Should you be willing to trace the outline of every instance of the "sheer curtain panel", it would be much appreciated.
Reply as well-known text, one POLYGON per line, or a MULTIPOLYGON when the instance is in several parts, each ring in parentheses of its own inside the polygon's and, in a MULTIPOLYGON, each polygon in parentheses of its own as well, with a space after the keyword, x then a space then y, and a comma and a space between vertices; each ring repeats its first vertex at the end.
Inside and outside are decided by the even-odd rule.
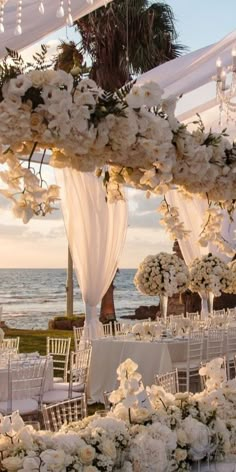
POLYGON ((100 179, 90 173, 81 173, 74 169, 65 168, 56 170, 57 181, 61 188, 61 205, 69 244, 78 281, 85 306, 86 319, 85 323, 90 340, 98 337, 103 333, 97 314, 97 306, 110 285, 116 273, 119 259, 125 239, 127 227, 127 204, 123 200, 110 204, 105 201, 105 192, 100 179))

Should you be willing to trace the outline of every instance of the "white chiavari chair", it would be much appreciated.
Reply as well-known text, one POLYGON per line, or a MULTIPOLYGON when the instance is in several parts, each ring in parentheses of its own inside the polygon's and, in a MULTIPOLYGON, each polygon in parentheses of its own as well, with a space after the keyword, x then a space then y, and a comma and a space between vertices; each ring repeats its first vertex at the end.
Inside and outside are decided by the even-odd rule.
POLYGON ((187 312, 186 314, 186 318, 191 320, 192 321, 198 321, 200 320, 200 316, 198 311, 194 312, 187 312))
POLYGON ((226 353, 227 371, 227 375, 228 379, 235 377, 235 371, 234 366, 235 368, 234 359, 236 352, 236 329, 235 325, 230 327, 229 326, 226 335, 226 353))
POLYGON ((157 385, 163 387, 164 390, 168 393, 175 394, 179 392, 178 369, 173 370, 175 371, 164 373, 166 374, 160 374, 156 375, 154 379, 156 384, 157 385))
POLYGON ((206 344, 206 362, 210 361, 212 359, 219 357, 223 357, 225 353, 224 350, 224 342, 225 330, 222 328, 210 328, 207 333, 206 344))
POLYGON ((112 322, 108 322, 110 323, 106 323, 102 325, 103 329, 103 333, 104 337, 114 336, 113 335, 112 322))
POLYGON ((192 388, 195 383, 195 389, 197 390, 200 385, 199 380, 199 376, 198 372, 202 361, 203 351, 203 342, 204 336, 202 331, 196 331, 189 333, 187 343, 187 359, 183 362, 179 362, 173 363, 174 367, 177 368, 178 372, 179 387, 180 391, 190 391, 190 383, 192 388))
POLYGON ((73 327, 74 341, 74 350, 77 351, 82 347, 82 349, 89 347, 91 343, 90 342, 88 339, 89 339, 89 331, 88 327, 73 327))
POLYGON ((184 319, 184 315, 182 314, 180 315, 170 315, 170 322, 176 322, 176 321, 184 319))
POLYGON ((46 349, 47 355, 52 356, 53 360, 54 383, 55 382, 67 381, 68 369, 69 357, 70 353, 71 337, 65 338, 57 338, 47 337, 47 342, 46 349))
POLYGON ((213 310, 213 314, 214 316, 225 315, 226 314, 226 310, 224 309, 221 309, 217 310, 213 310))
POLYGON ((235 319, 236 317, 236 308, 227 308, 227 314, 230 320, 231 319, 235 319))
POLYGON ((45 380, 45 376, 49 359, 49 357, 47 356, 36 359, 34 358, 26 358, 26 360, 9 360, 8 365, 8 396, 6 401, 0 401, 0 412, 3 414, 10 414, 15 411, 18 410, 21 416, 38 413, 41 409, 43 392, 45 380))
POLYGON ((114 332, 115 336, 122 334, 123 334, 122 331, 122 323, 118 321, 115 321, 114 324, 114 332))
POLYGON ((43 418, 45 429, 51 431, 55 432, 59 431, 62 426, 70 423, 78 421, 82 419, 86 416, 86 401, 85 394, 82 394, 79 398, 67 400, 59 403, 48 406, 44 405, 42 410, 43 418))
POLYGON ((19 351, 19 348, 20 338, 18 335, 17 337, 5 338, 1 341, 0 345, 0 349, 4 350, 4 349, 9 351, 13 351, 16 353, 20 352, 19 351))
POLYGON ((44 393, 43 398, 43 403, 47 404, 51 404, 71 399, 80 397, 82 393, 86 393, 89 371, 91 356, 91 347, 75 352, 71 352, 70 361, 70 375, 69 382, 58 382, 54 383, 53 389, 48 391, 44 393))

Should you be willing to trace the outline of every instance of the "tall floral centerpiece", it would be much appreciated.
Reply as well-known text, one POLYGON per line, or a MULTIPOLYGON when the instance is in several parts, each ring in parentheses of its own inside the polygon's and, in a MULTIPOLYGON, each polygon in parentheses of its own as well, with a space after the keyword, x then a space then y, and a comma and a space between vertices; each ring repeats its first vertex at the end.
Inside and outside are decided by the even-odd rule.
POLYGON ((198 292, 201 298, 202 305, 201 310, 201 315, 202 319, 206 318, 209 312, 212 313, 213 309, 214 296, 220 296, 222 292, 232 292, 232 277, 231 272, 227 264, 218 257, 210 253, 202 258, 196 258, 190 266, 190 289, 194 292, 198 292))
POLYGON ((174 295, 174 294, 183 292, 188 287, 189 281, 189 271, 184 261, 174 254, 170 254, 162 252, 156 255, 150 255, 146 257, 139 267, 134 279, 134 283, 138 290, 145 295, 154 296, 158 295, 160 298, 160 304, 161 316, 166 319, 167 313, 168 297, 174 295))

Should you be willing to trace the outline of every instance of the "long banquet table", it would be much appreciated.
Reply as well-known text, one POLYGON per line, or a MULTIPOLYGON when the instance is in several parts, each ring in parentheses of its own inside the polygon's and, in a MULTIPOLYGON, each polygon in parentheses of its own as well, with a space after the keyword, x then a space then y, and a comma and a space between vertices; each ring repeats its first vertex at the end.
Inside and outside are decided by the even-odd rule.
POLYGON ((120 363, 129 358, 130 358, 138 364, 138 370, 142 375, 144 386, 153 384, 155 374, 166 372, 172 370, 172 363, 167 343, 163 342, 137 341, 134 339, 123 339, 103 338, 92 341, 92 352, 88 388, 88 397, 95 402, 103 402, 103 392, 114 390, 118 385, 116 371, 120 363))

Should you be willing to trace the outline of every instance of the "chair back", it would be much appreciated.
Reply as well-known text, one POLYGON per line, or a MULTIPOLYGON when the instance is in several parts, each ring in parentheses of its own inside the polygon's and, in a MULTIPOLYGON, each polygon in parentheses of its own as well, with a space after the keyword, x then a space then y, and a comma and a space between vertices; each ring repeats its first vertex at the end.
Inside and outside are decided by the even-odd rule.
POLYGON ((13 400, 22 399, 32 398, 38 401, 39 409, 41 405, 44 387, 46 370, 48 365, 49 357, 36 358, 27 358, 24 360, 9 360, 8 365, 8 392, 7 413, 12 414, 12 408, 13 400))
POLYGON ((179 392, 178 372, 177 368, 174 371, 165 373, 166 374, 160 374, 156 375, 154 379, 156 384, 159 386, 163 387, 164 390, 168 393, 175 394, 179 392))
POLYGON ((223 357, 224 354, 223 349, 223 344, 224 340, 225 330, 220 328, 216 329, 211 329, 211 327, 208 331, 207 338, 206 357, 206 361, 219 357, 223 357))
POLYGON ((86 401, 85 394, 81 394, 79 398, 72 399, 55 404, 47 406, 43 406, 42 412, 45 429, 51 431, 55 432, 59 431, 62 426, 83 419, 86 415, 86 401))
POLYGON ((236 351, 236 327, 234 326, 229 326, 227 330, 226 339, 226 349, 227 369, 227 375, 229 380, 231 377, 230 373, 231 374, 230 370, 234 368, 234 355, 236 351))
POLYGON ((20 338, 18 335, 17 337, 7 338, 5 338, 1 341, 0 346, 1 349, 10 350, 15 351, 13 352, 18 353, 19 349, 20 338))
POLYGON ((80 344, 82 340, 84 341, 83 345, 84 349, 86 347, 88 347, 89 342, 86 340, 89 338, 88 333, 89 335, 89 331, 87 327, 73 327, 74 341, 74 347, 75 351, 77 351, 81 348, 80 344), (85 337, 85 341, 84 339, 85 337))
POLYGON ((200 320, 200 316, 198 311, 194 312, 187 312, 186 314, 186 318, 190 319, 192 321, 198 321, 200 320))
POLYGON ((91 356, 91 347, 75 352, 71 352, 70 365, 70 371, 69 392, 69 396, 72 396, 72 391, 85 391, 87 386, 91 356))
MULTIPOLYGON (((197 331, 194 331, 189 333, 188 339, 187 352, 187 369, 189 370, 194 366, 200 367, 202 361, 203 355, 203 344, 204 336, 203 332, 201 330, 197 331)), ((188 389, 189 391, 189 387, 188 385, 188 389)))
POLYGON ((57 338, 47 337, 47 355, 51 355, 53 358, 53 365, 54 375, 59 373, 59 374, 63 379, 66 383, 67 380, 68 368, 71 339, 70 337, 66 338, 57 338))
POLYGON ((112 322, 108 322, 110 323, 106 323, 102 325, 103 329, 103 333, 105 337, 111 336, 113 335, 112 322))
POLYGON ((217 310, 213 310, 213 315, 220 316, 221 315, 225 315, 226 313, 225 309, 221 309, 217 310))
POLYGON ((180 320, 181 320, 185 317, 184 316, 183 314, 179 315, 170 315, 170 322, 174 322, 180 320))
POLYGON ((227 313, 229 317, 234 318, 236 315, 236 308, 227 308, 227 313))

